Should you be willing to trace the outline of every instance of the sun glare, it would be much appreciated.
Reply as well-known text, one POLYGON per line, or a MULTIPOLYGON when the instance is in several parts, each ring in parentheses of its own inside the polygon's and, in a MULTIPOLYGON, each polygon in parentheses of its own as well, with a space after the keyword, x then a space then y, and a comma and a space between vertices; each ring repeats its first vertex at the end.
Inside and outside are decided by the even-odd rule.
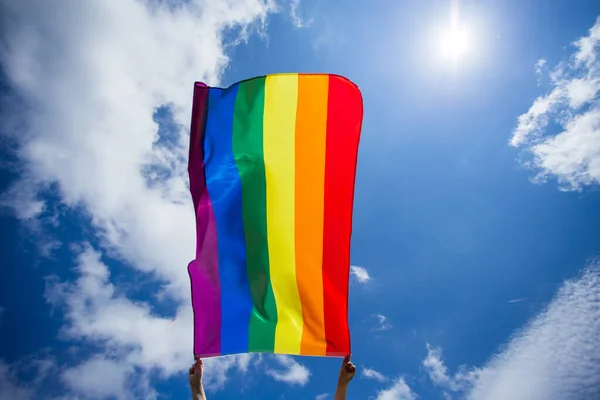
POLYGON ((458 27, 453 27, 441 35, 439 42, 439 51, 443 58, 455 61, 467 55, 471 49, 471 43, 469 35, 465 28, 458 27))

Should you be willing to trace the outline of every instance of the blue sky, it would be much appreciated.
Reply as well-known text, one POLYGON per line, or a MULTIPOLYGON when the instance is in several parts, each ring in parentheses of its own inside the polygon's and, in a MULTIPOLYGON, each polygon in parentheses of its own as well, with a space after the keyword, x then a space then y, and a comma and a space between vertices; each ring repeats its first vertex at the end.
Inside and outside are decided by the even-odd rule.
MULTIPOLYGON (((192 85, 196 79, 224 87, 244 78, 276 72, 327 72, 345 75, 357 83, 364 94, 365 114, 357 175, 351 260, 350 319, 354 361, 359 371, 350 388, 349 399, 402 400, 427 399, 590 399, 600 395, 600 150, 600 6, 592 0, 502 1, 380 1, 365 7, 364 2, 321 0, 120 1, 60 2, 0 0, 1 64, 0 175, 0 399, 174 399, 189 396, 186 372, 192 360, 192 333, 187 264, 194 254, 194 221, 186 174, 187 146, 192 85), (441 52, 439 42, 464 29, 465 52, 441 52)), ((205 380, 211 399, 332 399, 339 366, 339 359, 244 355, 208 360, 205 380)))

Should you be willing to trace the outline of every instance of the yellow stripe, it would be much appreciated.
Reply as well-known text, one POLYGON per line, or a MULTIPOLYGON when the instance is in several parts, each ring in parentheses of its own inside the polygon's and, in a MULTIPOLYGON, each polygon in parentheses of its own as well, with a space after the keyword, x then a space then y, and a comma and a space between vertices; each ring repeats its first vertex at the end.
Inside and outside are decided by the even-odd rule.
POLYGON ((278 320, 276 327, 274 353, 300 354, 303 325, 302 310, 296 277, 295 252, 295 189, 295 135, 298 83, 298 74, 266 76, 265 92, 263 132, 264 160, 266 173, 267 233, 271 280, 277 308, 278 320))

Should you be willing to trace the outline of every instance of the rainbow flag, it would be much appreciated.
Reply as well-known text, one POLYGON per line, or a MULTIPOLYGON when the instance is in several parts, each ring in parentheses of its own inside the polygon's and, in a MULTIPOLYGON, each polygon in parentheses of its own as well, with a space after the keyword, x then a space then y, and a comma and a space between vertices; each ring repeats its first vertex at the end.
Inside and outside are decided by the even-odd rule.
POLYGON ((237 83, 226 89, 208 87, 202 83, 195 83, 194 90, 188 172, 196 217, 197 233, 196 258, 189 265, 194 316, 194 353, 202 357, 249 352, 265 352, 296 355, 343 356, 350 353, 348 309, 349 260, 356 163, 363 111, 361 94, 357 86, 342 76, 322 74, 280 74, 260 77, 237 83))

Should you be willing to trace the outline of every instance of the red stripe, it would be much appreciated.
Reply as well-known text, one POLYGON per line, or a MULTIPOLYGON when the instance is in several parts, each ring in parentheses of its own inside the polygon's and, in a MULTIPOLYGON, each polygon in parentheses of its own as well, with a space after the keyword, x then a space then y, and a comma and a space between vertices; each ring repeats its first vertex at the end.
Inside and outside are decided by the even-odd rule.
POLYGON ((331 76, 329 83, 326 150, 324 205, 323 269, 324 315, 327 346, 326 351, 328 356, 344 356, 350 353, 350 340, 348 320, 348 292, 350 265, 350 248, 352 225, 352 218, 356 165, 363 110, 362 99, 359 89, 351 82, 341 76, 331 76))

